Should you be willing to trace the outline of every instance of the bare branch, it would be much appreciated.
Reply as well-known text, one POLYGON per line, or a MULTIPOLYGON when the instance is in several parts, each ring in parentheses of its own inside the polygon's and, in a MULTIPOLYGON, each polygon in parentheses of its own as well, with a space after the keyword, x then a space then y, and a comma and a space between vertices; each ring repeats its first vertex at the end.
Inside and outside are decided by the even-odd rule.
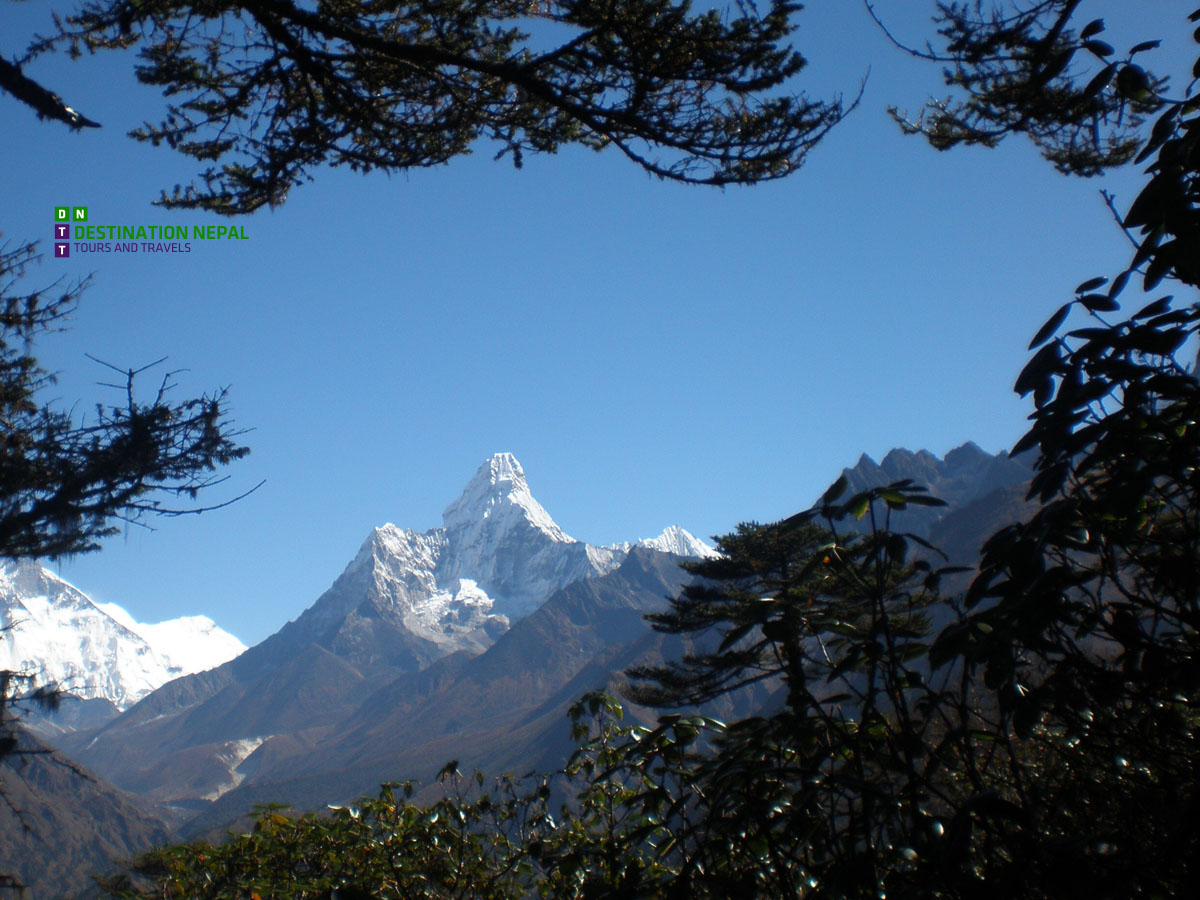
POLYGON ((19 66, 0 58, 0 87, 35 111, 39 118, 49 118, 64 122, 75 131, 85 127, 100 127, 100 123, 94 121, 64 104, 60 97, 23 74, 19 66))

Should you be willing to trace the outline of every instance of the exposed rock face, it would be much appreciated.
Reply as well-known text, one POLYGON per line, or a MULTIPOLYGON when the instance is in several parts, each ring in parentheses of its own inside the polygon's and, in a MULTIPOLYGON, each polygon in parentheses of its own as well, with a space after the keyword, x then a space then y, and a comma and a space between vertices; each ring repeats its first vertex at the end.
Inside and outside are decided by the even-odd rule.
POLYGON ((660 610, 688 577, 679 566, 679 557, 635 547, 616 570, 604 576, 578 581, 555 593, 533 613, 517 622, 485 652, 474 657, 460 652, 441 659, 423 671, 401 675, 390 682, 367 686, 333 727, 271 738, 242 765, 250 773, 237 789, 201 809, 184 831, 191 835, 220 832, 226 824, 259 802, 287 802, 299 808, 318 808, 375 792, 381 780, 413 778, 428 783, 440 766, 453 756, 465 772, 476 766, 496 774, 559 766, 571 747, 566 710, 582 693, 611 685, 616 672, 643 660, 648 648, 657 647, 665 637, 651 631, 643 615, 660 610))

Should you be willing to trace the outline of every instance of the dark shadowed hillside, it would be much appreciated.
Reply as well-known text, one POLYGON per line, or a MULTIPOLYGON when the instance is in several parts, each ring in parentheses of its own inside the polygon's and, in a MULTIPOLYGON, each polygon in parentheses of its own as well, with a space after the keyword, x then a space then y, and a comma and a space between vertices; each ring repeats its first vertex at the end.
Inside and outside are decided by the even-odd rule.
POLYGON ((0 780, 6 802, 0 802, 0 872, 14 873, 32 888, 34 898, 53 898, 67 892, 80 893, 92 886, 91 874, 111 871, 113 859, 125 858, 166 841, 171 837, 164 823, 145 807, 143 802, 116 789, 64 757, 52 752, 32 734, 17 732, 21 750, 30 752, 6 757, 0 765, 0 780))

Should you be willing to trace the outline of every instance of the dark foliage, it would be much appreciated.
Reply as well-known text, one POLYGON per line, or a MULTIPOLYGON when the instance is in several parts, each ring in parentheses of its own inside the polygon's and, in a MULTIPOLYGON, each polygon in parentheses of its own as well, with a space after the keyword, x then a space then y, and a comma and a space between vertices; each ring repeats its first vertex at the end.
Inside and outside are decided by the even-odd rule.
POLYGON ((38 393, 53 381, 30 353, 35 338, 62 325, 84 288, 84 284, 20 292, 19 281, 35 255, 34 245, 0 249, 0 473, 0 556, 11 558, 57 556, 96 550, 100 539, 118 532, 118 522, 135 522, 148 513, 171 515, 200 512, 201 508, 186 505, 206 489, 225 480, 214 475, 216 469, 246 455, 225 413, 225 391, 176 403, 170 400, 170 375, 165 376, 148 401, 138 398, 133 385, 140 372, 118 370, 120 403, 97 406, 92 421, 80 421, 71 413, 40 403, 38 393), (171 497, 182 501, 184 506, 172 505, 171 497))
POLYGON ((979 574, 966 595, 970 619, 943 632, 934 648, 934 662, 958 661, 986 687, 996 721, 990 732, 1007 747, 1011 807, 976 819, 992 851, 978 859, 982 873, 1017 895, 1116 897, 1181 895, 1198 880, 1200 792, 1197 781, 1200 589, 1200 434, 1196 426, 1200 392, 1194 355, 1200 310, 1195 301, 1200 279, 1200 104, 1191 94, 1200 66, 1197 59, 1184 97, 1167 97, 1164 83, 1131 62, 1134 55, 1154 50, 1156 40, 1138 44, 1121 60, 1099 39, 1105 24, 1091 20, 1074 35, 1067 27, 1080 2, 1036 4, 1022 17, 965 25, 962 8, 943 8, 951 50, 975 49, 956 58, 963 87, 992 84, 1012 90, 1014 118, 974 96, 943 119, 950 129, 986 121, 993 137, 1051 127, 1046 153, 1061 168, 1086 174, 1110 162, 1149 163, 1147 184, 1120 220, 1136 250, 1130 263, 1112 279, 1090 278, 1040 329, 1029 346, 1037 351, 1016 382, 1016 391, 1034 398, 1030 430, 1014 450, 1035 449, 1039 459, 1030 494, 1044 505, 1028 522, 1001 531, 983 547, 979 574), (1017 34, 1040 33, 1107 62, 1088 82, 1063 68, 1064 100, 1058 106, 1022 108, 1021 79, 1030 77, 1026 59, 981 51, 1009 44, 1017 34), (1102 147, 1095 139, 1106 110, 1128 133, 1102 147), (1088 128, 1079 129, 1065 117, 1089 96, 1096 108, 1088 128), (1119 306, 1136 284, 1146 293, 1125 316, 1119 306), (1183 302, 1153 293, 1165 282, 1186 293, 1183 302), (1082 328, 1068 325, 1072 312, 1088 317, 1082 328))
POLYGON ((578 144, 599 150, 611 145, 656 177, 703 184, 751 183, 787 175, 800 165, 808 151, 843 115, 842 103, 813 101, 777 90, 805 64, 787 44, 797 6, 776 0, 761 14, 749 3, 731 18, 714 9, 700 14, 672 0, 436 0, 427 3, 253 0, 193 4, 164 0, 98 0, 60 22, 59 33, 34 44, 33 53, 64 45, 72 52, 142 45, 138 77, 176 99, 163 122, 133 131, 134 138, 167 145, 207 165, 194 184, 161 197, 161 204, 235 214, 278 203, 321 163, 390 171, 443 164, 489 140, 520 166, 523 155, 578 144))
POLYGON ((99 127, 99 123, 93 121, 65 105, 60 97, 28 77, 22 72, 21 67, 0 57, 0 87, 35 111, 39 118, 51 118, 65 123, 72 128, 77 130, 83 127, 99 127))
POLYGON ((904 49, 918 57, 945 64, 945 80, 956 96, 930 103, 914 121, 894 108, 890 111, 906 132, 922 134, 941 151, 963 143, 994 147, 1009 134, 1026 134, 1061 172, 1089 176, 1132 160, 1143 143, 1141 128, 1158 107, 1167 83, 1134 60, 1158 46, 1157 40, 1137 43, 1123 56, 1098 36, 1105 30, 1103 20, 1093 20, 1072 29, 1074 15, 1086 4, 1081 0, 1042 0, 1030 3, 938 2, 936 21, 944 48, 904 49))

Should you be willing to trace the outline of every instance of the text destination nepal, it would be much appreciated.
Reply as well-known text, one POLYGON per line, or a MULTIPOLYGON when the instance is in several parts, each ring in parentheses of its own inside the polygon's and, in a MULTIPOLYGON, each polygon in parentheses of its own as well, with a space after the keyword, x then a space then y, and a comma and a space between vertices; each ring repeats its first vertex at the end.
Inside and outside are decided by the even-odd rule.
POLYGON ((233 225, 192 225, 190 235, 188 226, 157 225, 83 225, 75 224, 73 228, 73 239, 81 240, 180 240, 189 238, 193 240, 249 240, 243 226, 233 225))

